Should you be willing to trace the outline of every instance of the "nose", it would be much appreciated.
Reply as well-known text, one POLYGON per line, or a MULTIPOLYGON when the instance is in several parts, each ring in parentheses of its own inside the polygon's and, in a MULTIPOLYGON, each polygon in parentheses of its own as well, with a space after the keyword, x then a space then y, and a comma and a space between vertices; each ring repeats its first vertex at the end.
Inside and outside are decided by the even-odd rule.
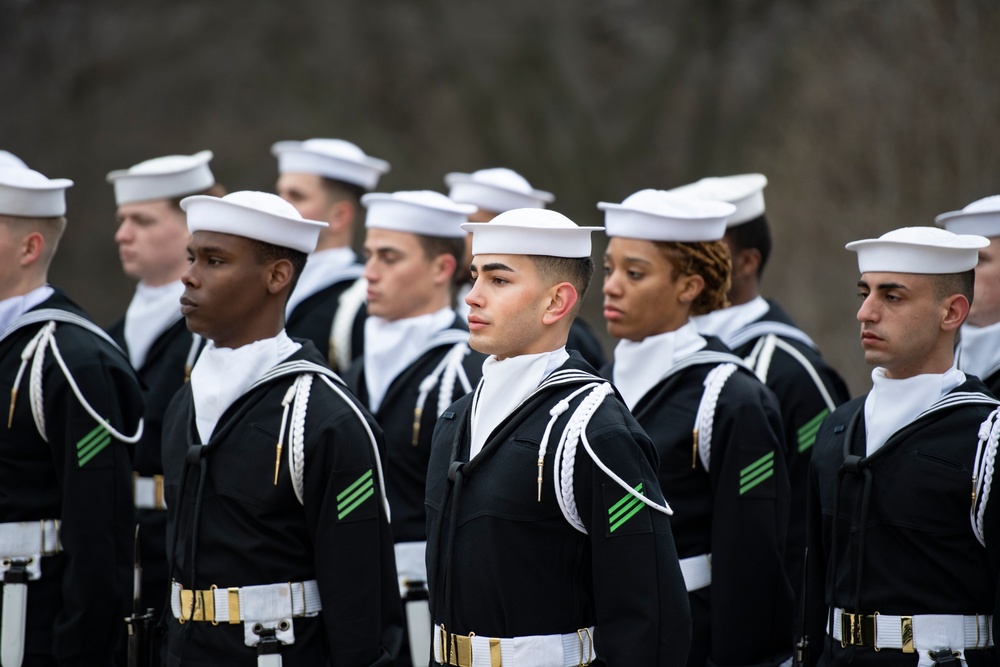
POLYGON ((379 275, 375 266, 376 260, 374 255, 367 258, 364 266, 364 270, 362 276, 370 283, 375 283, 378 281, 379 275))
POLYGON ((621 296, 621 286, 620 282, 617 278, 616 272, 609 269, 605 271, 603 280, 602 293, 607 296, 621 296))
POLYGON ((132 239, 133 236, 131 224, 127 220, 120 223, 116 231, 114 238, 115 242, 119 244, 124 243, 132 239))
POLYGON ((189 263, 182 275, 181 280, 185 287, 196 289, 201 285, 197 275, 194 262, 189 262, 189 263))
POLYGON ((473 283, 472 289, 469 292, 464 299, 466 304, 471 307, 483 307, 483 302, 481 292, 479 288, 480 279, 476 278, 473 283))
POLYGON ((863 300, 856 315, 857 320, 862 323, 867 322, 876 322, 879 316, 878 309, 875 303, 873 294, 869 294, 863 300))

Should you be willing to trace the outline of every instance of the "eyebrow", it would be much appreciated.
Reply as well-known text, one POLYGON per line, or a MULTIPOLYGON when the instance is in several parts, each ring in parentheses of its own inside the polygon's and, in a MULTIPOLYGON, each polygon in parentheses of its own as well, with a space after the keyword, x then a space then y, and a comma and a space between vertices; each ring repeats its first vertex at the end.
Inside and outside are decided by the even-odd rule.
POLYGON ((228 251, 224 248, 216 246, 201 246, 193 249, 190 245, 187 248, 187 252, 191 254, 199 253, 216 254, 228 254, 228 251))
MULTIPOLYGON (((514 269, 502 263, 497 262, 486 264, 482 267, 481 271, 487 272, 498 271, 504 271, 515 272, 514 269)), ((476 264, 470 265, 470 270, 474 272, 478 272, 476 264)))
MULTIPOLYGON (((907 286, 900 283, 881 283, 877 285, 877 290, 885 290, 898 289, 908 291, 910 290, 907 286)), ((861 279, 856 285, 860 288, 870 288, 867 282, 861 279)))

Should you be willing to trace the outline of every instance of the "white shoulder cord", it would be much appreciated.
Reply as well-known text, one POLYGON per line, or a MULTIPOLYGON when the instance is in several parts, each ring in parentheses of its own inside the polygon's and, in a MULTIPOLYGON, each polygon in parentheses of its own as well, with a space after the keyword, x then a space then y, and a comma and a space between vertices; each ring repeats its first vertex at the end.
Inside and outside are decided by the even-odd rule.
POLYGON ((991 489, 1000 434, 1000 408, 993 411, 981 425, 978 434, 979 439, 973 472, 972 482, 973 486, 970 516, 973 532, 980 543, 985 547, 984 520, 985 512, 991 489))
POLYGON ((189 349, 184 368, 184 381, 186 382, 190 381, 190 377, 200 349, 202 341, 202 336, 192 333, 192 343, 189 349))
POLYGON ((351 348, 351 341, 354 322, 358 312, 365 302, 367 291, 367 280, 359 277, 351 286, 341 294, 333 320, 330 335, 330 361, 334 363, 336 368, 343 372, 351 365, 353 352, 351 348))
POLYGON ((469 393, 473 389, 462 364, 464 358, 470 351, 467 343, 458 343, 452 347, 430 374, 420 382, 418 398, 414 409, 411 445, 416 446, 419 440, 420 425, 426 400, 436 384, 440 381, 437 408, 437 417, 454 401, 454 389, 456 377, 460 380, 464 390, 462 395, 469 393))
POLYGON ((56 321, 51 321, 45 324, 25 348, 21 355, 22 361, 12 389, 8 426, 12 424, 15 400, 27 363, 32 362, 29 380, 29 397, 32 414, 38 433, 48 443, 45 423, 42 375, 46 348, 51 347, 52 353, 69 385, 80 404, 97 423, 106 429, 111 436, 127 444, 135 444, 142 436, 145 422, 140 418, 136 433, 132 436, 126 436, 114 428, 108 420, 98 415, 83 395, 60 353, 54 334, 56 327, 56 321))
MULTIPOLYGON (((705 389, 698 407, 695 419, 695 427, 693 433, 693 449, 698 455, 705 470, 709 470, 714 419, 719 397, 725 384, 737 369, 736 364, 726 363, 715 367, 707 375, 703 383, 705 389)), ((693 452, 692 459, 692 469, 696 466, 693 452)))
POLYGON ((279 431, 279 438, 274 483, 277 484, 278 474, 278 464, 282 447, 288 413, 291 405, 292 418, 290 428, 290 445, 288 449, 288 464, 292 481, 293 489, 300 504, 304 504, 303 496, 304 476, 304 439, 305 421, 313 378, 312 374, 303 374, 298 376, 288 390, 282 402, 283 410, 281 425, 279 431))
POLYGON ((391 520, 389 504, 385 492, 385 487, 383 471, 377 440, 370 426, 364 416, 348 395, 324 374, 321 378, 353 411, 363 426, 369 438, 372 449, 378 475, 379 485, 384 510, 386 514, 387 522, 391 520))
POLYGON ((763 338, 763 346, 754 365, 755 373, 760 381, 766 385, 770 364, 773 358, 774 351, 776 347, 777 337, 773 334, 769 334, 763 338))
POLYGON ((577 448, 580 441, 596 465, 626 492, 653 509, 668 515, 673 513, 668 504, 659 505, 631 487, 603 463, 590 446, 586 431, 589 422, 605 398, 615 392, 608 382, 594 382, 575 391, 557 404, 549 411, 552 418, 546 428, 539 451, 539 475, 541 476, 544 456, 552 426, 561 414, 568 410, 570 400, 585 391, 591 390, 573 413, 561 436, 554 457, 553 484, 556 498, 564 517, 573 528, 583 533, 588 534, 576 505, 573 484, 577 448))

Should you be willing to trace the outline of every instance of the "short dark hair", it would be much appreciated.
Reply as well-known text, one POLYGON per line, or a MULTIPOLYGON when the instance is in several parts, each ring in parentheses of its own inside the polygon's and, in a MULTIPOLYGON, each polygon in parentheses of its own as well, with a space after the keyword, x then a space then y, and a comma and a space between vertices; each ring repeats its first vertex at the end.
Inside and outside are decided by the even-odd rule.
POLYGON ((293 275, 289 295, 294 290, 296 286, 307 261, 308 255, 304 252, 254 239, 248 239, 253 249, 256 261, 260 265, 284 259, 290 261, 293 267, 293 275))
POLYGON ((935 274, 931 276, 933 280, 935 297, 940 300, 956 294, 960 294, 966 297, 971 306, 974 296, 974 291, 975 271, 973 269, 962 273, 944 274, 935 274))
POLYGON ((460 264, 464 261, 465 253, 465 241, 464 237, 457 238, 430 236, 419 234, 414 234, 424 253, 426 259, 431 260, 443 254, 451 255, 455 260, 456 267, 450 282, 452 300, 458 285, 467 281, 469 272, 460 270, 460 264))
POLYGON ((579 309, 589 287, 595 268, 593 260, 589 257, 579 258, 568 258, 537 255, 529 255, 528 258, 532 261, 539 273, 553 284, 564 282, 570 282, 578 293, 578 300, 574 310, 574 315, 579 309))
POLYGON ((737 252, 754 248, 760 252, 761 258, 756 277, 761 278, 772 250, 772 240, 768 223, 765 214, 761 214, 760 216, 744 223, 738 224, 727 228, 725 235, 737 252))
POLYGON ((346 199, 350 201, 360 208, 360 202, 361 198, 367 191, 367 189, 359 185, 321 176, 321 181, 328 194, 336 201, 346 199))

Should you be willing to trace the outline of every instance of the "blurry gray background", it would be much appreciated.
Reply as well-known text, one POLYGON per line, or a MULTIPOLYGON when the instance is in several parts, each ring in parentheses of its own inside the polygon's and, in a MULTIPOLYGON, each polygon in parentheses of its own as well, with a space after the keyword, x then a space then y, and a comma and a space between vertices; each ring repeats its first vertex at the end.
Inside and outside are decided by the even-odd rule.
MULTIPOLYGON (((443 174, 502 165, 520 171, 535 187, 556 193, 555 208, 581 224, 601 224, 597 201, 618 201, 641 187, 670 188, 705 176, 760 171, 771 181, 765 193, 776 248, 765 278, 765 294, 779 298, 848 380, 855 395, 871 385, 857 340, 856 259, 842 245, 901 226, 933 224, 934 216, 1000 190, 1000 5, 992 0, 898 0, 821 2, 797 0, 535 0, 408 0, 253 2, 173 0, 0 0, 0 145, 50 177, 71 177, 69 229, 51 275, 105 326, 124 313, 134 287, 121 273, 114 241, 114 199, 104 174, 156 156, 212 149, 215 175, 230 189, 273 190, 277 169, 268 149, 274 141, 322 136, 348 139, 393 165, 378 190, 443 189, 443 174)), ((599 278, 587 298, 583 316, 603 335, 599 278)))

